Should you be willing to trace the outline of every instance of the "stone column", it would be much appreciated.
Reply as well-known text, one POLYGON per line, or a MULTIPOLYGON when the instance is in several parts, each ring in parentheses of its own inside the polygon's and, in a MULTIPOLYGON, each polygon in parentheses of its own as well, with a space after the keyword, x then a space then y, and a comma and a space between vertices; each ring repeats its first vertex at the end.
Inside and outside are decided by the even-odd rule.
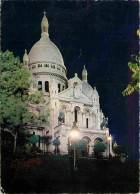
POLYGON ((69 110, 67 113, 67 124, 70 125, 71 125, 71 112, 69 110))
POLYGON ((89 155, 92 155, 93 149, 92 144, 93 143, 89 142, 89 155))
POLYGON ((94 127, 95 123, 95 117, 96 116, 92 115, 92 117, 91 121, 92 119, 91 123, 92 121, 91 126, 94 130, 95 129, 95 125, 94 127))
POLYGON ((88 119, 89 117, 88 121, 89 119, 88 123, 88 127, 90 130, 91 126, 91 116, 90 113, 88 119))
POLYGON ((81 121, 82 124, 82 128, 83 126, 83 114, 82 112, 81 119, 82 117, 82 123, 81 121))
POLYGON ((74 119, 74 115, 72 111, 71 113, 71 125, 73 126, 74 119))
POLYGON ((86 127, 85 122, 86 122, 85 117, 85 112, 83 115, 83 127, 85 128, 86 127))
POLYGON ((42 84, 42 91, 45 92, 45 81, 43 79, 42 84))
POLYGON ((78 127, 81 127, 82 121, 82 116, 80 111, 78 111, 78 127))

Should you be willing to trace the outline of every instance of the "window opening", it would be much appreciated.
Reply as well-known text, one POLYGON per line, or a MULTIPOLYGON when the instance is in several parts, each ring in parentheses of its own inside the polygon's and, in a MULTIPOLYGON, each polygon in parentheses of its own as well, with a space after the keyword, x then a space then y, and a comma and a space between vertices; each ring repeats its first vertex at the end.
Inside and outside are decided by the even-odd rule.
POLYGON ((42 67, 42 64, 38 64, 38 67, 42 67))
POLYGON ((60 91, 61 85, 59 83, 58 86, 58 94, 60 91))
POLYGON ((78 112, 76 108, 75 110, 75 120, 77 123, 77 116, 78 112))
POLYGON ((45 91, 48 92, 49 92, 49 82, 47 81, 45 81, 45 91))
POLYGON ((88 118, 86 118, 86 128, 88 128, 88 118))
POLYGON ((40 80, 38 83, 38 90, 41 91, 42 89, 42 82, 40 80))

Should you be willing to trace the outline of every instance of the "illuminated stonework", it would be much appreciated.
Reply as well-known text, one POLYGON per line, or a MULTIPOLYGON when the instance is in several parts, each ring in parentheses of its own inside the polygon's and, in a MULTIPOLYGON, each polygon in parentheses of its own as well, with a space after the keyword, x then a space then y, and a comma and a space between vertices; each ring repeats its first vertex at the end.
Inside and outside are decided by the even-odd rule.
MULTIPOLYGON (((100 107, 99 98, 98 92, 94 86, 94 90, 89 84, 87 80, 87 71, 85 66, 82 73, 82 81, 77 74, 72 78, 68 80, 66 76, 66 68, 61 54, 59 50, 54 43, 50 42, 48 30, 49 24, 45 12, 44 15, 41 26, 42 30, 41 38, 31 49, 28 56, 26 50, 23 59, 24 64, 28 65, 29 70, 32 74, 32 78, 36 83, 41 85, 41 89, 45 92, 44 98, 46 99, 45 110, 50 109, 50 117, 49 119, 50 125, 42 131, 35 130, 35 133, 41 136, 44 135, 48 135, 52 136, 52 141, 57 137, 60 141, 60 146, 59 146, 61 154, 68 154, 68 148, 70 133, 74 121, 76 121, 79 129, 80 130, 79 139, 87 139, 89 148, 89 154, 92 154, 93 146, 97 139, 99 139, 103 142, 108 146, 107 138, 109 135, 109 130, 107 126, 101 127, 101 123, 103 122, 104 115, 100 107)), ((48 150, 53 152, 54 147, 51 143, 48 150)), ((48 149, 43 147, 43 144, 39 143, 39 146, 46 151, 48 149)), ((105 154, 107 156, 109 153, 108 148, 105 154)), ((31 92, 35 90, 35 88, 31 88, 31 92)))

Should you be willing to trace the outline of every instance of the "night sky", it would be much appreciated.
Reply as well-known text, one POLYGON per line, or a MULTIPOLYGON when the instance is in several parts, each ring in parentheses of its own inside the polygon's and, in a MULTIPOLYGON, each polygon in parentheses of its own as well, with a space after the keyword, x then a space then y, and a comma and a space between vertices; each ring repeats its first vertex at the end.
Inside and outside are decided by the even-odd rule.
POLYGON ((29 52, 32 46, 40 39, 41 33, 41 22, 43 15, 43 11, 45 11, 49 22, 49 34, 51 41, 56 44, 62 54, 67 71, 67 75, 68 79, 74 76, 75 71, 81 79, 83 66, 85 65, 88 72, 88 82, 92 87, 96 86, 98 92, 100 97, 100 104, 105 116, 109 118, 109 128, 114 140, 119 144, 126 146, 128 156, 138 156, 138 94, 134 94, 129 97, 123 97, 121 92, 125 89, 131 78, 131 72, 128 67, 128 63, 131 59, 131 54, 135 53, 138 54, 138 39, 136 32, 139 27, 139 4, 135 1, 131 2, 131 1, 95 2, 87 0, 87 1, 52 1, 42 2, 44 1, 32 2, 23 1, 21 2, 4 2, 2 8, 2 51, 13 51, 15 56, 19 56, 22 60, 25 48, 29 52))

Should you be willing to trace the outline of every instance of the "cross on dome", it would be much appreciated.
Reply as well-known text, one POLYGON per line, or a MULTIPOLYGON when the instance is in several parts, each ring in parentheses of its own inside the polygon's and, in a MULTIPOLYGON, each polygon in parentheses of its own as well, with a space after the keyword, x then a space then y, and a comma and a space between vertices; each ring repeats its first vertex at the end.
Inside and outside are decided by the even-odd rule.
POLYGON ((46 12, 44 10, 43 14, 44 12, 44 16, 46 16, 46 12))

